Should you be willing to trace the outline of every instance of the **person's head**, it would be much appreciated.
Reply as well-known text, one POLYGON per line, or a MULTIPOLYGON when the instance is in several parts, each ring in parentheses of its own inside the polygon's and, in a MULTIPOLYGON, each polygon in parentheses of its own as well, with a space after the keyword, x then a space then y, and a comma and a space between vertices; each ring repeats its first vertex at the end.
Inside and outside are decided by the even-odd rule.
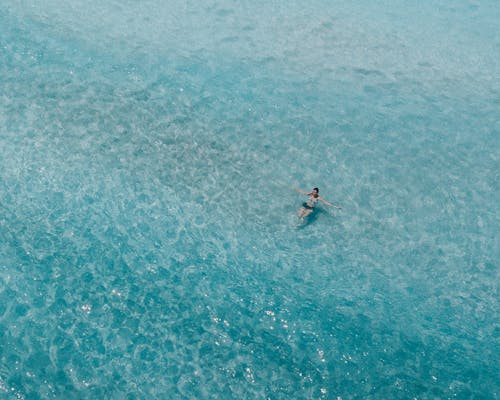
POLYGON ((315 197, 319 195, 319 190, 316 186, 316 188, 313 188, 312 193, 315 197))

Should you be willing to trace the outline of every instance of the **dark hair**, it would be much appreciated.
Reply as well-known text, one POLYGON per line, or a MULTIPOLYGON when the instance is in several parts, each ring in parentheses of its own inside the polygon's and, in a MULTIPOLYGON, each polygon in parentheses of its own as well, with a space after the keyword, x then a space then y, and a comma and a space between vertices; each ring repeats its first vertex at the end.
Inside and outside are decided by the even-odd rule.
POLYGON ((312 191, 317 191, 319 194, 319 190, 317 187, 312 189, 314 190, 312 191))

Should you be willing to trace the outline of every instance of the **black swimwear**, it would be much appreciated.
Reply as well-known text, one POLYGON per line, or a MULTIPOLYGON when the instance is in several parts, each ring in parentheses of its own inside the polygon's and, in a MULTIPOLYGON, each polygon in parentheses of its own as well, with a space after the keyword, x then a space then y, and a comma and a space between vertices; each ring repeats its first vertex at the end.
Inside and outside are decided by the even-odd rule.
POLYGON ((314 207, 312 207, 305 202, 305 203, 302 204, 303 207, 309 210, 314 210, 314 207))

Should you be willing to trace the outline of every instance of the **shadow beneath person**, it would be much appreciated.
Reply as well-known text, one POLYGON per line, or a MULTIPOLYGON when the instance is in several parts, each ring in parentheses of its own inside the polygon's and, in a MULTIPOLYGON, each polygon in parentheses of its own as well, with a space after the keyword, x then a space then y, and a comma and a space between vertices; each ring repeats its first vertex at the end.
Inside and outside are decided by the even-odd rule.
POLYGON ((328 214, 326 211, 318 207, 316 207, 312 213, 305 217, 301 218, 300 217, 296 226, 297 229, 303 229, 312 224, 317 220, 320 215, 324 214, 328 214))

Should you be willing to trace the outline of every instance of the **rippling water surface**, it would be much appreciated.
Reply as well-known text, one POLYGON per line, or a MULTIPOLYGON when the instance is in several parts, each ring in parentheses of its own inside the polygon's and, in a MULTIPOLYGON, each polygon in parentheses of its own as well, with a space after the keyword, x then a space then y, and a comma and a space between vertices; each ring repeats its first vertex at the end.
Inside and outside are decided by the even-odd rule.
POLYGON ((499 4, 493 1, 368 2, 258 2, 206 1, 202 6, 181 1, 3 1, 0 17, 0 399, 210 399, 497 399, 499 395, 499 269, 500 71, 499 4), (304 226, 297 227, 296 211, 305 199, 291 189, 314 187, 343 210, 322 207, 304 226))

